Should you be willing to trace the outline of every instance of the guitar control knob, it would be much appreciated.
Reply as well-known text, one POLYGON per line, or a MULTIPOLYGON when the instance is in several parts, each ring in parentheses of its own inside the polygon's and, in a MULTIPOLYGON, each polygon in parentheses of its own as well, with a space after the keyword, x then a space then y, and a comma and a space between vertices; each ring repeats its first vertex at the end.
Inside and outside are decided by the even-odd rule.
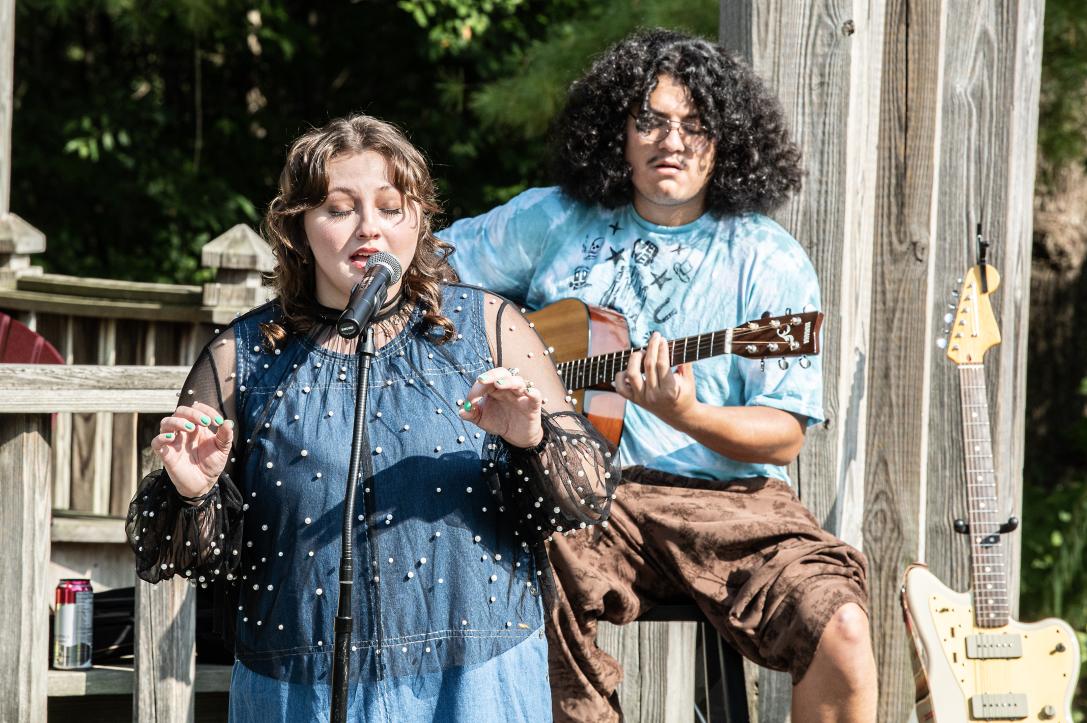
POLYGON ((1058 642, 1055 647, 1055 652, 1065 652, 1066 648, 1067 647, 1063 644, 1065 643, 1058 642))
POLYGON ((1040 713, 1040 718, 1046 720, 1052 719, 1056 717, 1057 712, 1054 706, 1050 705, 1045 705, 1040 713))

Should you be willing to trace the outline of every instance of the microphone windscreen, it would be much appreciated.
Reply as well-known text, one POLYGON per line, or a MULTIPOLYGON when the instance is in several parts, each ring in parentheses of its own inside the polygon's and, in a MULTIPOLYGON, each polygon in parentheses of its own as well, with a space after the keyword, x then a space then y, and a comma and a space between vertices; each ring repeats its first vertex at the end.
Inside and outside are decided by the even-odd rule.
POLYGON ((369 268, 378 265, 383 265, 389 269, 391 276, 389 283, 394 284, 400 280, 402 273, 402 268, 400 263, 395 256, 387 252, 381 251, 370 256, 365 267, 369 268))

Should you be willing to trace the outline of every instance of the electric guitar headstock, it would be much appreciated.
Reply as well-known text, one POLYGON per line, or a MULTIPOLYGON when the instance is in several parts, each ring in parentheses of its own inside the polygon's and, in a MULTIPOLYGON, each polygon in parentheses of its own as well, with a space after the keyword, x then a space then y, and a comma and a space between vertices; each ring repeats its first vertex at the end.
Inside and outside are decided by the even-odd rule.
POLYGON ((985 263, 972 267, 964 278, 946 342, 947 356, 955 365, 980 364, 987 350, 1001 342, 999 326, 994 316, 989 297, 999 286, 1000 276, 993 266, 985 263))

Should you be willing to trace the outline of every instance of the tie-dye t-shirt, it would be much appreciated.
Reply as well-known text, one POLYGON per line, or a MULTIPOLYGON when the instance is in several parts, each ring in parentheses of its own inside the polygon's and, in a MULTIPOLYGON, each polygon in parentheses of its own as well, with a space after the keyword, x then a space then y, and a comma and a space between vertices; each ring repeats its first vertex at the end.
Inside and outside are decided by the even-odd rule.
MULTIPOLYGON (((641 218, 631 205, 611 210, 575 202, 555 187, 529 190, 483 215, 457 221, 437 235, 456 246, 451 261, 464 282, 479 285, 538 308, 570 296, 616 310, 627 318, 632 344, 641 346, 655 330, 670 339, 732 328, 769 312, 772 316, 819 309, 819 287, 812 264, 800 244, 771 219, 755 213, 717 218, 707 213, 692 223, 674 227, 655 225, 641 218)), ((810 425, 822 421, 822 374, 819 356, 787 364, 725 355, 695 362, 696 395, 702 402, 722 406, 768 406, 806 416, 810 425)), ((683 476, 724 480, 760 476, 789 480, 784 467, 740 462, 714 452, 633 403, 626 405, 621 451, 623 464, 639 464, 683 476)))

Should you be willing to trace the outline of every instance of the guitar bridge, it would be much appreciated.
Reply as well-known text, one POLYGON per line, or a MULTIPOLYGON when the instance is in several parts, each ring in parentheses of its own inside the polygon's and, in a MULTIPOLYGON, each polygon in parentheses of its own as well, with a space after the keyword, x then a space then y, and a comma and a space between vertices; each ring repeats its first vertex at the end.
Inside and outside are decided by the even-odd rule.
POLYGON ((996 634, 975 634, 966 637, 966 647, 967 657, 973 659, 1016 659, 1022 657, 1022 638, 1018 635, 996 634))
POLYGON ((1026 719, 1029 715, 1026 695, 1018 694, 981 694, 970 697, 970 715, 973 720, 1017 720, 1026 719))

